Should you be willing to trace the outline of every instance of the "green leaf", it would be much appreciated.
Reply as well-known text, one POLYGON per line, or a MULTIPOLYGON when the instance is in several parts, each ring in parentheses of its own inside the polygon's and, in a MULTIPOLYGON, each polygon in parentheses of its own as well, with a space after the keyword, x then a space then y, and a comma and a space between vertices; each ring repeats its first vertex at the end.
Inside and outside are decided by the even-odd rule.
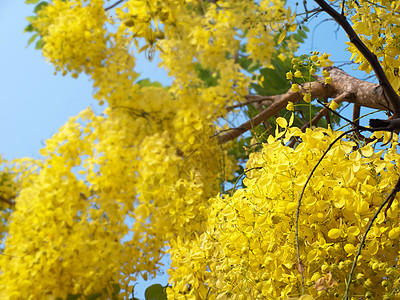
POLYGON ((160 82, 156 81, 155 82, 151 82, 150 79, 146 78, 147 79, 140 80, 136 82, 139 86, 143 87, 147 87, 151 86, 156 87, 163 87, 163 86, 160 82))
POLYGON ((25 4, 35 4, 41 0, 25 0, 25 4))
POLYGON ((97 294, 93 294, 86 297, 86 300, 94 300, 100 298, 102 295, 102 293, 95 293, 97 294))
POLYGON ((148 300, 167 300, 166 288, 164 287, 160 284, 156 284, 149 286, 145 291, 145 299, 148 300))
POLYGON ((49 5, 48 4, 47 2, 42 2, 37 5, 36 6, 34 10, 34 12, 38 13, 40 10, 49 5))
POLYGON ((304 43, 304 39, 298 34, 294 34, 292 35, 295 40, 299 43, 304 43))
POLYGON ((33 28, 32 24, 30 24, 25 27, 23 32, 25 33, 26 32, 31 32, 35 31, 34 26, 33 28))
POLYGON ((117 300, 118 298, 118 296, 120 292, 120 285, 116 283, 112 283, 112 287, 113 289, 112 294, 112 298, 113 300, 117 300))
POLYGON ((37 41, 35 48, 37 50, 42 49, 46 42, 42 39, 38 40, 40 41, 37 41))
POLYGON ((33 42, 34 42, 39 35, 37 32, 35 35, 34 33, 33 37, 32 35, 28 41, 28 43, 26 47, 27 47, 33 42))
POLYGON ((243 69, 250 73, 251 73, 260 68, 261 65, 259 63, 255 62, 252 60, 245 57, 241 57, 238 61, 238 62, 243 69))
POLYGON ((195 69, 197 72, 198 77, 203 81, 206 87, 212 87, 217 85, 218 84, 218 80, 220 77, 219 73, 218 73, 214 75, 209 69, 205 68, 202 67, 201 64, 197 63, 195 66, 195 69))
POLYGON ((297 31, 299 35, 303 38, 307 38, 307 36, 305 32, 305 30, 300 29, 297 31))
POLYGON ((277 66, 277 62, 271 61, 275 68, 274 69, 270 68, 264 68, 260 70, 260 74, 265 78, 262 85, 263 87, 252 85, 252 87, 256 90, 257 94, 261 95, 266 96, 276 95, 284 93, 290 88, 290 84, 286 77, 286 73, 282 66, 277 66))
POLYGON ((26 20, 30 23, 34 22, 37 18, 37 16, 29 16, 25 18, 27 19, 26 20))
POLYGON ((76 300, 80 299, 81 295, 82 294, 78 294, 72 295, 74 294, 68 294, 67 298, 65 299, 68 300, 76 300))

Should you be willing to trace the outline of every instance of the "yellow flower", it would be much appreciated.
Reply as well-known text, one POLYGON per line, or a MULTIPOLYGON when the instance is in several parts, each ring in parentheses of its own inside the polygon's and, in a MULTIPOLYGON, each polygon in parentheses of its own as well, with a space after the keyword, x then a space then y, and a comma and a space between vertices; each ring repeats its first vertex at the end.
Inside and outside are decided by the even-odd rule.
POLYGON ((294 107, 293 102, 291 102, 289 101, 286 107, 286 109, 290 111, 294 111, 294 107))
POLYGON ((292 87, 291 88, 293 92, 298 92, 299 91, 299 87, 298 84, 292 84, 292 87))
POLYGON ((333 109, 331 110, 335 110, 339 107, 338 103, 333 100, 333 102, 332 100, 329 106, 329 108, 333 109))
POLYGON ((331 84, 332 82, 332 78, 330 77, 326 77, 325 80, 325 84, 331 84))
POLYGON ((303 93, 303 99, 306 103, 310 103, 311 101, 311 93, 303 93))
POLYGON ((293 73, 290 71, 286 73, 286 79, 290 80, 293 79, 293 73))
POLYGON ((325 78, 330 76, 330 75, 329 71, 325 70, 324 71, 323 69, 322 74, 325 78))
POLYGON ((302 75, 301 71, 297 70, 294 74, 295 77, 300 78, 302 77, 302 75))

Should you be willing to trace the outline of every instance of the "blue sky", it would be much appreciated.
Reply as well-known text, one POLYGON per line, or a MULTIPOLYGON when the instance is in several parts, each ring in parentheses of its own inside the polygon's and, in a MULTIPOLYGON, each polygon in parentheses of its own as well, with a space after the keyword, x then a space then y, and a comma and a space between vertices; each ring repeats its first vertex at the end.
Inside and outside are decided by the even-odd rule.
MULTIPOLYGON (((0 153, 7 159, 29 156, 35 158, 39 157, 38 150, 42 147, 45 140, 49 138, 67 121, 70 116, 74 116, 87 107, 92 105, 98 113, 102 109, 96 106, 96 102, 92 97, 92 84, 85 75, 75 79, 68 76, 54 75, 54 69, 50 64, 46 63, 40 52, 35 50, 34 46, 26 47, 30 34, 24 34, 23 29, 28 23, 24 17, 31 15, 34 7, 33 5, 27 5, 22 1, 0 0, 0 35, 2 39, 2 45, 0 49, 0 76, 1 98, 0 121, 0 153)), ((318 23, 326 19, 327 15, 323 15, 318 19, 307 25, 311 29, 309 41, 301 47, 300 53, 307 53, 313 51, 332 53, 332 59, 336 62, 345 61, 350 58, 350 53, 344 51, 345 47, 346 36, 340 28, 336 33, 337 25, 331 21, 325 22, 316 27, 318 23), (310 36, 314 28, 314 36, 310 36)), ((142 72, 142 78, 149 78, 153 81, 168 83, 169 81, 164 71, 157 68, 157 58, 152 62, 147 61, 142 53, 137 59, 137 71, 142 72)), ((136 296, 143 295, 144 284, 138 284, 136 296)), ((166 283, 165 278, 161 283, 166 283)), ((295 1, 287 1, 291 4, 295 1)))

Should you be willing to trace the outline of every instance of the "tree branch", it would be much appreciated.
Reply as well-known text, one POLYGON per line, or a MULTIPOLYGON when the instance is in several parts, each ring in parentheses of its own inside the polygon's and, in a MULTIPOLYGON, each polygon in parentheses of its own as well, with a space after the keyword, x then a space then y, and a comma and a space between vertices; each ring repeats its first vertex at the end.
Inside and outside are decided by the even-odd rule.
POLYGON ((263 96, 263 97, 252 95, 247 95, 246 97, 245 95, 246 101, 247 102, 243 102, 236 105, 226 107, 227 111, 230 111, 236 108, 242 107, 253 103, 259 103, 263 102, 274 101, 275 97, 273 96, 263 96))
POLYGON ((123 2, 125 0, 120 0, 118 1, 112 5, 106 8, 105 7, 105 11, 107 11, 113 8, 123 2))
MULTIPOLYGON (((218 137, 220 143, 224 143, 236 138, 245 132, 257 126, 267 119, 286 107, 288 101, 295 102, 301 101, 303 97, 303 93, 307 93, 310 91, 313 99, 318 98, 332 98, 336 101, 353 103, 357 105, 376 109, 389 110, 394 107, 386 107, 386 99, 382 88, 380 85, 358 79, 335 67, 329 67, 325 69, 328 70, 332 79, 332 84, 326 85, 323 78, 317 78, 317 81, 303 84, 300 88, 300 92, 294 93, 291 89, 284 94, 268 97, 273 103, 255 117, 236 128, 233 128, 224 134, 218 137)), ((390 126, 389 130, 398 125, 395 120, 390 120, 390 126)), ((378 126, 374 126, 376 122, 372 121, 371 127, 383 127, 389 125, 378 126)), ((257 96, 252 96, 251 101, 257 100, 257 96)), ((258 96, 258 99, 268 100, 264 97, 258 96)), ((389 122, 383 119, 382 122, 389 122)))
POLYGON ((383 89, 394 111, 395 118, 400 117, 400 97, 396 92, 391 85, 378 60, 375 54, 373 54, 361 40, 355 32, 347 20, 345 16, 339 13, 323 0, 314 0, 317 4, 337 22, 345 31, 348 35, 351 43, 355 44, 354 45, 367 60, 373 69, 379 81, 380 85, 383 89))
POLYGON ((357 104, 355 104, 353 110, 353 122, 358 125, 359 125, 359 121, 360 115, 361 106, 357 104))
POLYGON ((15 204, 16 203, 10 200, 11 199, 6 199, 2 197, 0 197, 0 201, 3 202, 7 203, 9 205, 14 206, 15 204))

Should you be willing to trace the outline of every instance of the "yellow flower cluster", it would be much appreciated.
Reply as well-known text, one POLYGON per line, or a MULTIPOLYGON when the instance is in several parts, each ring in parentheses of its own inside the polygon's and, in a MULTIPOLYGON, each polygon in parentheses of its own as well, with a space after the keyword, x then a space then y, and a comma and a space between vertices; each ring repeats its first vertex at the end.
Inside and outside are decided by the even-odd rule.
POLYGON ((6 243, 5 256, 1 257, 1 288, 0 297, 16 299, 32 297, 38 300, 45 292, 56 297, 66 298, 68 294, 90 295, 101 292, 111 296, 112 284, 119 283, 124 288, 121 297, 128 295, 135 280, 141 274, 145 277, 155 275, 168 242, 178 237, 191 237, 194 232, 203 232, 206 216, 207 200, 220 190, 218 183, 225 175, 232 173, 233 165, 215 139, 209 139, 214 132, 214 127, 201 125, 194 112, 184 115, 179 106, 158 110, 173 101, 170 95, 164 88, 147 88, 140 91, 136 107, 127 103, 123 106, 105 109, 105 116, 97 116, 90 110, 85 110, 77 117, 72 118, 49 140, 41 152, 44 157, 39 174, 34 174, 26 179, 31 182, 20 192, 8 231, 9 235, 6 243))
MULTIPOLYGON (((316 71, 315 67, 323 67, 330 66, 334 63, 329 59, 329 55, 325 53, 319 56, 319 52, 310 52, 311 55, 307 57, 303 60, 299 60, 298 58, 293 58, 292 61, 293 67, 296 71, 294 73, 290 71, 286 73, 286 78, 290 80, 294 80, 297 78, 301 78, 305 82, 310 82, 312 78, 316 71), (301 72, 307 71, 308 76, 306 76, 301 72)), ((331 79, 327 70, 323 70, 322 74, 326 79, 327 84, 331 83, 331 79)), ((311 100, 311 93, 306 93, 308 94, 304 94, 304 99, 308 104, 311 100)), ((292 92, 299 92, 299 86, 296 82, 292 86, 292 92)))
MULTIPOLYGON (((396 91, 400 88, 400 79, 398 72, 400 66, 399 55, 400 54, 398 45, 399 43, 400 31, 398 26, 398 22, 400 11, 400 2, 396 1, 381 1, 373 0, 371 1, 360 1, 359 4, 354 2, 349 2, 349 11, 354 29, 365 44, 377 57, 381 63, 390 82, 396 91)), ((368 73, 373 69, 352 43, 349 43, 348 50, 351 52, 355 62, 360 64, 359 69, 368 73)))
POLYGON ((103 6, 104 0, 93 0, 88 4, 84 5, 81 1, 77 0, 69 1, 55 0, 39 12, 39 19, 33 23, 42 36, 45 43, 43 47, 43 54, 51 63, 55 65, 57 71, 63 71, 64 76, 69 71, 76 77, 81 71, 88 72, 96 68, 100 68, 102 61, 105 57, 105 52, 107 39, 104 24, 107 18, 103 6))
MULTIPOLYGON (((309 298, 324 299, 343 296, 350 268, 369 221, 388 194, 399 176, 396 166, 400 162, 396 142, 386 151, 374 152, 373 143, 353 151, 354 142, 343 140, 334 145, 317 169, 306 189, 300 210, 299 229, 300 256, 303 266, 297 264, 296 249, 295 218, 299 195, 311 171, 327 147, 341 133, 319 128, 302 133, 298 128, 287 128, 283 140, 270 137, 261 152, 252 154, 246 168, 245 188, 238 190, 231 196, 225 195, 211 199, 206 231, 190 243, 181 240, 171 251, 173 267, 169 272, 173 286, 168 292, 169 299, 283 299, 301 296, 301 279, 299 270, 304 269, 306 292, 309 298), (303 142, 295 149, 284 146, 282 142, 287 142, 291 136, 298 136, 303 142)), ((397 267, 399 255, 399 204, 397 196, 388 212, 388 220, 382 213, 375 222, 359 257, 351 287, 351 295, 357 298, 393 299, 398 296, 400 285, 400 273, 397 267)))
MULTIPOLYGON (((308 84, 309 92, 303 92, 303 99, 305 103, 310 104, 312 100, 311 89, 311 82, 316 71, 316 68, 330 66, 334 63, 329 59, 329 55, 326 53, 320 55, 320 53, 316 51, 313 52, 310 52, 310 56, 302 56, 303 59, 297 58, 293 58, 292 61, 294 72, 290 71, 286 73, 286 79, 290 80, 293 82, 291 86, 291 90, 296 93, 300 91, 300 85, 298 84, 303 84, 303 87, 307 88, 307 82, 308 84), (297 81, 300 79, 302 82, 297 81)), ((329 71, 322 69, 322 74, 325 79, 325 84, 331 84, 332 80, 330 76, 329 71)), ((286 109, 290 111, 294 111, 295 106, 293 102, 289 102, 286 109)))
POLYGON ((0 210, 2 210, 8 207, 7 202, 12 202, 12 200, 16 197, 18 189, 18 185, 15 181, 15 174, 10 173, 9 168, 6 167, 7 163, 7 161, 3 159, 1 155, 0 156, 0 191, 0 210))
POLYGON ((10 169, 7 165, 8 162, 0 156, 0 250, 4 247, 3 243, 8 231, 8 223, 15 197, 16 197, 20 187, 19 183, 16 180, 16 176, 10 169))

